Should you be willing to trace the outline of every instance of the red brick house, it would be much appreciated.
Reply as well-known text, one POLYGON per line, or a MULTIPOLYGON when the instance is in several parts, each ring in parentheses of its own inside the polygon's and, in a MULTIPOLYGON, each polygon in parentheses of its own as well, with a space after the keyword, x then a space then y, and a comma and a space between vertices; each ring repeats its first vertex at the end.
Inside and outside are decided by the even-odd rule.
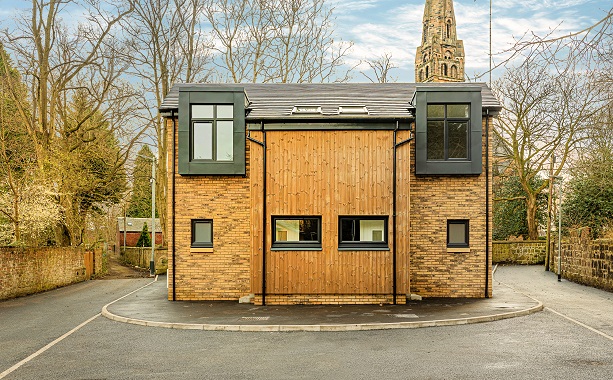
MULTIPOLYGON (((141 218, 117 217, 117 228, 116 233, 117 237, 116 242, 119 247, 127 246, 128 247, 135 247, 145 223, 147 224, 149 233, 151 233, 151 218, 141 218)), ((155 242, 156 245, 162 245, 164 241, 160 223, 160 221, 157 217, 155 220, 156 225, 155 242)))

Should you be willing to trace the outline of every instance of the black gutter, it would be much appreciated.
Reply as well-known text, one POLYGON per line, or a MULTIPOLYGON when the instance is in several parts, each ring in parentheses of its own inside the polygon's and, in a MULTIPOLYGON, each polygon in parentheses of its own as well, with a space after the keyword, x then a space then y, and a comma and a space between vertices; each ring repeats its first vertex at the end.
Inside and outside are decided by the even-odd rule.
POLYGON ((263 147, 263 197, 262 214, 263 212, 262 221, 263 222, 262 229, 262 305, 265 305, 266 287, 266 230, 267 222, 266 195, 267 190, 266 173, 266 133, 264 129, 264 122, 261 122, 261 129, 263 136, 263 141, 259 141, 254 139, 250 137, 250 132, 247 136, 247 139, 263 147))
POLYGON ((392 289, 393 293, 393 304, 397 304, 397 272, 397 220, 396 222, 397 214, 397 152, 397 148, 412 140, 412 137, 403 141, 396 143, 399 122, 396 120, 396 127, 393 132, 393 208, 392 222, 393 232, 392 271, 392 277, 393 285, 392 289))
POLYGON ((176 301, 176 267, 175 244, 176 246, 175 232, 176 228, 175 223, 175 190, 176 156, 176 136, 175 138, 176 130, 176 123, 174 115, 174 110, 171 110, 171 117, 173 125, 172 150, 173 150, 172 165, 172 232, 172 300, 176 301))
POLYGON ((486 259, 485 268, 486 266, 485 289, 485 298, 489 298, 489 294, 488 290, 489 284, 489 232, 490 228, 489 221, 489 205, 490 201, 489 184, 489 118, 489 109, 486 109, 486 124, 485 128, 486 146, 486 158, 485 156, 486 166, 485 170, 486 178, 486 208, 485 212, 486 220, 486 245, 485 249, 486 259))

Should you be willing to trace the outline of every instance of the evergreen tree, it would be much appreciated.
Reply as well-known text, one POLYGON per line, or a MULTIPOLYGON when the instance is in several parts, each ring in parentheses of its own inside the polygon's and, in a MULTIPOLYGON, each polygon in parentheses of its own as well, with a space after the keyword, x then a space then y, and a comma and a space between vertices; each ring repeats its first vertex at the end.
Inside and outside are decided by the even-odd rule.
POLYGON ((151 247, 151 238, 148 230, 148 226, 147 223, 144 223, 143 228, 140 235, 136 245, 138 247, 151 247))
MULTIPOLYGON (((128 217, 135 217, 146 218, 151 217, 151 184, 150 184, 152 159, 148 159, 144 157, 148 157, 153 158, 153 154, 147 145, 143 145, 139 151, 135 160, 134 169, 132 175, 132 194, 127 212, 126 211, 128 217)), ((156 209, 156 217, 158 216, 156 209)))

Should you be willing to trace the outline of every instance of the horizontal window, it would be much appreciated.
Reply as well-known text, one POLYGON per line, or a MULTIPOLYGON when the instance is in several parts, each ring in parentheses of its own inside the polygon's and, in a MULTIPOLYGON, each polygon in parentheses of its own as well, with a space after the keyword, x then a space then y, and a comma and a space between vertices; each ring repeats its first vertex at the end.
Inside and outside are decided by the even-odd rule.
POLYGON ((198 248, 209 248, 213 247, 213 221, 209 219, 196 219, 192 220, 191 231, 191 247, 198 248))
POLYGON ((469 247, 469 220, 447 220, 447 248, 465 248, 469 247))
POLYGON ((310 249, 321 249, 321 216, 272 216, 272 249, 289 249, 293 250, 310 249))
POLYGON ((388 216, 341 216, 339 219, 339 249, 354 249, 358 250, 381 249, 388 249, 388 216))

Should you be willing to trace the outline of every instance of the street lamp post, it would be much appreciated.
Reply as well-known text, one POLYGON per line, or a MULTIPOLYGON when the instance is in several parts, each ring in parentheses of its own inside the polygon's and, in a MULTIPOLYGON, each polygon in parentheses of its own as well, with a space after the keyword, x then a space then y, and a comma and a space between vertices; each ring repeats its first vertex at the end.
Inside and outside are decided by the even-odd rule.
POLYGON ((155 212, 155 195, 156 175, 155 177, 156 171, 156 164, 155 166, 156 160, 154 156, 152 159, 151 191, 152 197, 151 205, 152 210, 151 219, 152 223, 151 232, 151 248, 150 271, 150 275, 155 277, 155 239, 156 235, 155 212))

